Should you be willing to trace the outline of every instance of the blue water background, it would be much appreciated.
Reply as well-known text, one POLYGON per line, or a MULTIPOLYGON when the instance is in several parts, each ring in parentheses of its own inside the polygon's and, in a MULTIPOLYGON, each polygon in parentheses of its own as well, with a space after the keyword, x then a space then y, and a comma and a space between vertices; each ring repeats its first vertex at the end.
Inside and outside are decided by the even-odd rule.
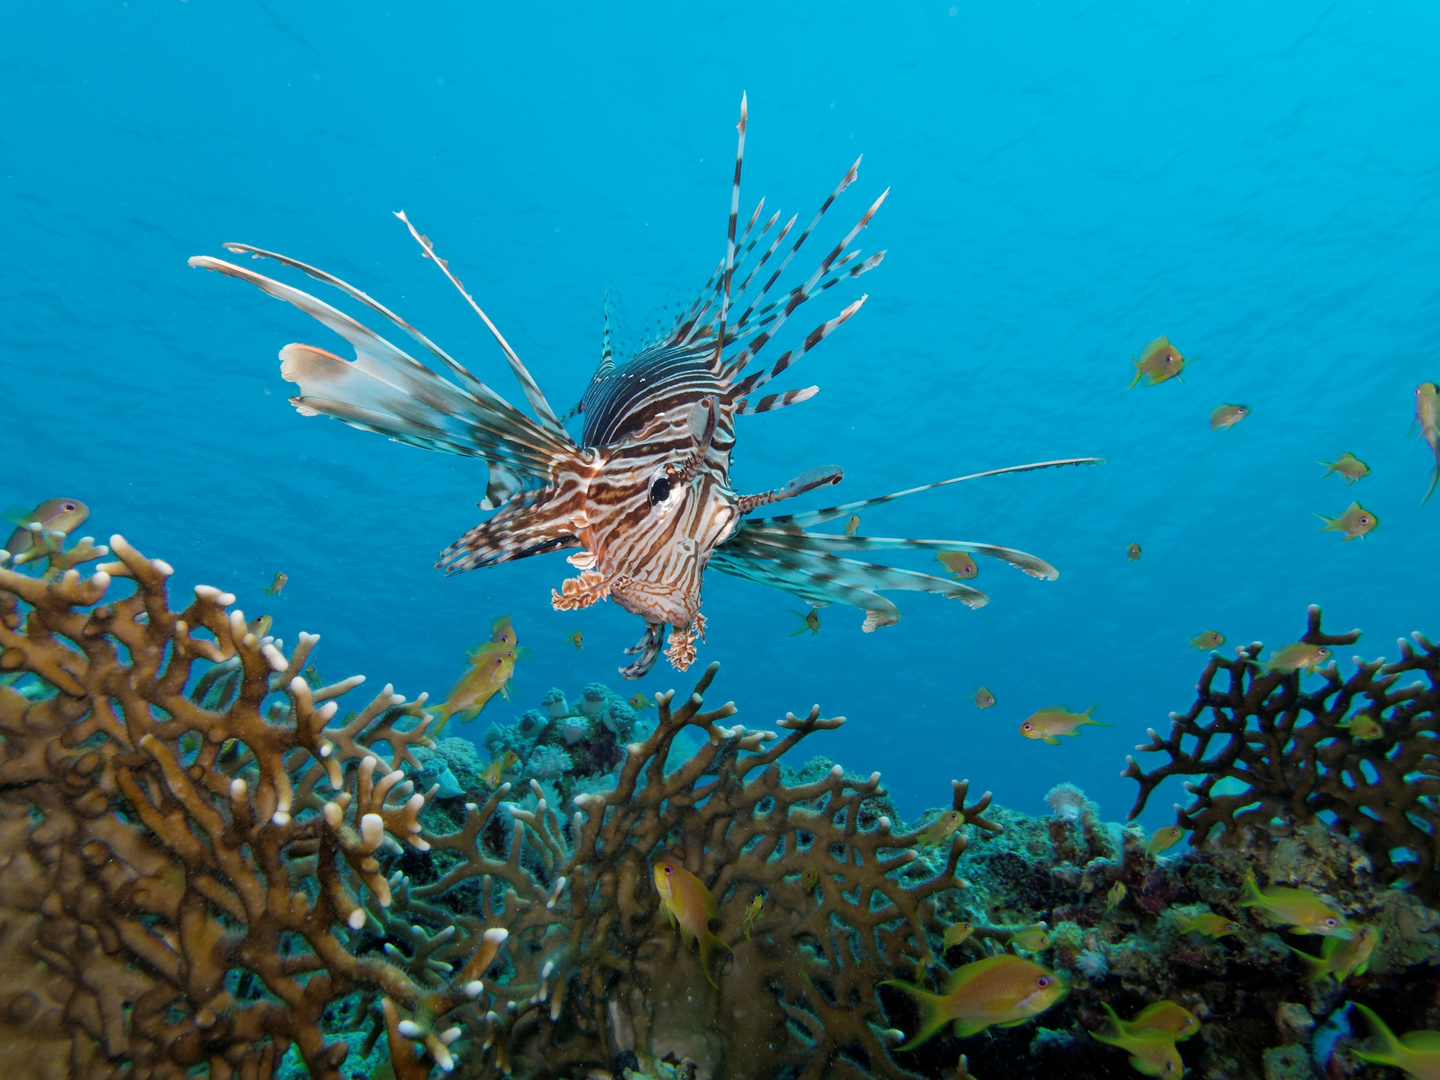
MULTIPOLYGON (((796 269, 808 269, 884 187, 892 194, 860 244, 891 253, 863 283, 870 303, 782 384, 822 386, 814 401, 740 423, 734 476, 741 491, 766 490, 813 464, 844 465, 845 484, 802 505, 873 495, 970 471, 1064 456, 1103 455, 1105 466, 982 480, 867 512, 862 533, 980 539, 1038 553, 1062 571, 1052 584, 982 560, 988 608, 899 593, 902 623, 866 636, 854 609, 828 608, 819 636, 788 637, 801 603, 714 572, 706 581, 707 660, 724 664, 710 700, 733 698, 753 728, 816 702, 849 725, 806 744, 860 771, 881 770, 904 813, 947 802, 954 777, 1031 812, 1054 782, 1075 780, 1118 817, 1135 791, 1117 772, 1146 729, 1189 705, 1204 658, 1186 640, 1205 629, 1279 646, 1303 632, 1306 603, 1324 604, 1329 629, 1364 628, 1357 653, 1395 656, 1397 635, 1439 627, 1436 564, 1440 498, 1421 508, 1430 454, 1407 434, 1417 382, 1440 378, 1440 8, 1428 4, 1062 3, 517 5, 185 2, 14 5, 0 47, 0 209, 5 257, 0 267, 7 463, 0 501, 29 505, 60 493, 88 500, 97 538, 116 532, 174 564, 176 607, 198 581, 234 591, 247 616, 272 611, 281 637, 320 631, 319 669, 442 696, 494 616, 508 612, 536 658, 516 669, 514 710, 497 700, 470 731, 535 704, 546 689, 609 681, 641 624, 611 604, 568 616, 551 612, 548 592, 573 572, 557 554, 447 580, 430 568, 437 551, 479 519, 482 468, 293 412, 274 355, 288 341, 344 346, 295 310, 184 261, 239 239, 328 268, 394 307, 513 400, 521 399, 487 333, 390 215, 403 208, 430 235, 563 410, 583 389, 598 357, 602 296, 613 287, 631 343, 662 306, 689 299, 722 254, 739 96, 748 90, 752 116, 743 197, 808 217, 860 152, 861 174, 796 269), (1095 703, 1113 726, 1054 747, 1019 739, 1017 724, 1036 707, 1095 703), (1198 361, 1180 382, 1127 391, 1131 354, 1160 333, 1198 361), (1358 497, 1382 523, 1363 543, 1315 530, 1358 497), (1375 469, 1351 489, 1316 465, 1348 449, 1375 469), (1206 420, 1220 402, 1248 403, 1252 417, 1216 434, 1206 420), (984 713, 966 699, 984 683, 1000 701, 984 713), (278 569, 291 579, 277 601, 259 594, 278 569), (583 627, 584 652, 562 641, 583 627)), ((837 289, 802 310, 796 337, 854 297, 837 289)), ((644 689, 692 685, 660 663, 644 689)))

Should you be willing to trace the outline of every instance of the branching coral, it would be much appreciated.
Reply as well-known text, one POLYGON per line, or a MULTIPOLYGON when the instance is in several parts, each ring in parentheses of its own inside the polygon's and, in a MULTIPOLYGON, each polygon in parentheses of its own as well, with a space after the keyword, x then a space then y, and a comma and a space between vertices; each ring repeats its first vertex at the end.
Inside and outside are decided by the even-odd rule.
MULTIPOLYGON (((1275 821, 1301 825, 1320 820, 1350 835, 1365 850, 1380 883, 1405 882, 1431 906, 1440 905, 1440 727, 1440 648, 1418 634, 1399 642, 1401 658, 1394 662, 1356 660, 1356 673, 1344 681, 1333 663, 1317 670, 1325 685, 1304 692, 1299 672, 1264 671, 1256 665, 1260 643, 1241 648, 1235 661, 1213 655, 1200 679, 1197 700, 1186 715, 1172 714, 1171 732, 1163 739, 1152 729, 1151 742, 1136 749, 1169 755, 1170 761, 1147 773, 1131 758, 1124 774, 1138 781, 1141 789, 1130 817, 1138 815, 1157 786, 1170 776, 1199 777, 1185 786, 1195 799, 1178 813, 1181 826, 1193 831, 1193 841, 1237 848, 1265 834, 1275 821), (1407 672, 1422 675, 1422 681, 1396 686, 1407 672), (1226 687, 1215 685, 1220 674, 1229 675, 1226 687)), ((1311 606, 1304 642, 1328 647, 1353 644, 1359 632, 1331 636, 1320 631, 1321 609, 1311 606)))
POLYGON ((386 845, 426 849, 418 821, 425 797, 407 792, 397 762, 420 768, 410 748, 426 742, 422 700, 408 705, 388 685, 361 710, 334 724, 339 699, 364 680, 358 677, 315 690, 300 676, 317 638, 305 634, 287 657, 280 642, 251 633, 231 596, 201 585, 184 611, 170 610, 166 583, 172 569, 114 537, 110 545, 118 559, 83 579, 74 564, 100 557, 99 549, 64 553, 41 578, 0 568, 0 668, 36 674, 56 690, 37 702, 0 687, 0 919, 0 1043, 34 1075, 111 1076, 126 1065, 140 1075, 177 1078, 200 1066, 212 1077, 268 1076, 292 1045, 313 1076, 337 1080, 349 1047, 326 1037, 324 1012, 338 998, 358 990, 382 996, 397 1025, 390 1044, 399 1074, 414 1073, 417 1046, 442 1063, 450 1057, 435 1022, 449 1014, 479 1021, 475 964, 439 985, 348 947, 368 921, 362 900, 384 907, 392 891, 377 861, 386 845), (225 708, 206 708, 216 681, 199 686, 218 667, 233 684, 225 708), (118 579, 132 579, 134 590, 121 597, 118 579))

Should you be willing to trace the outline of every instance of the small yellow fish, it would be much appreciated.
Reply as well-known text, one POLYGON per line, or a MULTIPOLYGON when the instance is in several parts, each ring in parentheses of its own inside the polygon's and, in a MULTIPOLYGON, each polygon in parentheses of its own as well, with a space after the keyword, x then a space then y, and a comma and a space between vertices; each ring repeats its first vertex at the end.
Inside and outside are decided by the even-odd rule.
POLYGON ((1345 476, 1347 486, 1369 475, 1371 470, 1368 465, 1361 461, 1349 452, 1344 452, 1333 462, 1317 462, 1327 466, 1328 471, 1322 477, 1337 474, 1345 476))
POLYGON ((972 698, 976 708, 982 710, 987 709, 995 705, 996 700, 993 694, 987 688, 982 686, 972 698))
POLYGON ((1248 406, 1222 404, 1212 411, 1210 418, 1210 426, 1212 430, 1224 429, 1234 425, 1249 415, 1250 410, 1248 406))
POLYGON ((1420 434, 1430 447, 1435 459, 1435 464, 1426 493, 1422 500, 1422 505, 1431 497, 1440 478, 1440 389, 1435 382, 1427 382, 1419 385, 1416 390, 1416 419, 1420 426, 1420 434))
POLYGON ((302 672, 302 676, 312 688, 318 688, 323 685, 322 677, 315 664, 311 661, 302 672))
POLYGON ((1132 1031, 1155 1031, 1167 1034, 1177 1041, 1184 1041, 1198 1032, 1201 1026, 1199 1019, 1192 1012, 1175 1002, 1163 999, 1146 1007, 1133 1019, 1124 1025, 1132 1031))
POLYGON ((503 773, 509 770, 519 763, 519 758, 513 751, 507 750, 493 760, 482 773, 481 780, 488 788, 493 789, 499 787, 502 782, 503 773))
POLYGON ((804 614, 792 609, 792 613, 803 620, 804 625, 787 636, 796 636, 803 633, 808 629, 812 635, 818 634, 822 625, 818 613, 818 608, 812 607, 808 613, 804 614))
POLYGON ((979 1080, 969 1069, 967 1056, 961 1053, 953 1080, 979 1080))
POLYGON ((1371 1038, 1364 1043, 1351 1049, 1354 1055, 1366 1061, 1398 1067, 1416 1080, 1440 1080, 1440 1032, 1428 1031, 1412 1031, 1398 1038, 1374 1011, 1357 1002, 1351 1002, 1352 1006, 1364 1016, 1371 1029, 1371 1038))
POLYGON ((961 812, 954 810, 943 812, 938 819, 917 836, 916 843, 922 846, 938 844, 948 840, 965 821, 964 816, 961 812))
POLYGON ((941 562, 954 577, 960 579, 972 579, 978 575, 978 567, 974 560, 967 552, 944 552, 936 555, 936 561, 941 562))
POLYGON ((1357 502, 1353 502, 1339 517, 1332 519, 1319 514, 1314 515, 1328 523, 1318 531, 1339 531, 1345 534, 1345 543, 1358 537, 1362 538, 1378 526, 1378 520, 1373 513, 1367 511, 1357 502))
POLYGON ((576 632, 564 634, 566 643, 571 644, 578 650, 583 650, 583 630, 577 630, 576 632))
POLYGON ((288 581, 288 575, 282 572, 277 572, 274 577, 270 586, 261 590, 263 594, 269 596, 279 596, 288 581))
POLYGON ((1362 714, 1357 714, 1339 722, 1337 726, 1348 728, 1349 733, 1352 739, 1360 741, 1373 741, 1384 737, 1384 729, 1372 718, 1362 714))
POLYGON ((1142 549, 1138 543, 1131 543, 1126 548, 1127 554, 1130 561, 1139 561, 1142 556, 1142 549))
POLYGON ((17 526, 6 543, 5 548, 13 556, 21 555, 31 549, 35 534, 27 527, 31 523, 38 523, 46 532, 59 532, 68 534, 85 522, 90 512, 88 506, 79 500, 70 498, 55 498, 44 501, 29 511, 11 515, 7 513, 5 518, 17 526))
POLYGON ((960 945, 972 935, 974 929, 973 924, 967 920, 962 920, 947 927, 942 938, 942 945, 946 949, 960 945))
POLYGON ((1146 345, 1141 354, 1140 359, 1132 361, 1137 369, 1134 378, 1127 388, 1132 388, 1144 377, 1149 377, 1148 385, 1156 385, 1172 378, 1180 376, 1187 363, 1179 352, 1171 346, 1166 336, 1161 336, 1146 345))
POLYGON ((1080 714, 1071 713, 1058 706, 1041 709, 1022 722, 1018 731, 1026 738, 1043 740, 1046 744, 1059 745, 1059 736, 1078 736, 1078 728, 1085 726, 1098 726, 1109 727, 1114 725, 1093 720, 1091 714, 1098 703, 1080 714))
POLYGON ((1175 1038, 1166 1032, 1148 1028, 1137 1030, 1125 1024, 1108 1004, 1101 1002, 1108 1016, 1106 1024, 1100 1032, 1090 1032, 1091 1036, 1098 1041, 1121 1048, 1130 1054, 1129 1064, 1142 1075, 1180 1078, 1184 1072, 1183 1062, 1175 1046, 1175 1038))
POLYGON ((1182 917, 1177 920, 1177 929, 1183 934, 1197 932, 1205 936, 1216 938, 1226 936, 1239 930, 1239 924, 1217 913, 1208 911, 1201 913, 1182 917))
POLYGON ((1253 871, 1246 873, 1243 883, 1243 896, 1238 906, 1258 908, 1266 919, 1275 924, 1289 926, 1294 933, 1302 935, 1310 934, 1352 940, 1358 934, 1356 929, 1345 921, 1342 914, 1316 895, 1306 890, 1280 886, 1269 886, 1263 891, 1259 889, 1253 871))
POLYGON ((1305 967, 1309 981, 1321 981, 1333 976, 1338 983, 1342 983, 1351 976, 1364 974, 1368 967, 1369 960, 1381 937, 1380 930, 1367 926, 1360 929, 1354 938, 1348 940, 1332 937, 1324 938, 1320 956, 1316 956, 1287 945, 1305 967))
POLYGON ((1035 962, 1009 954, 991 956, 963 966, 952 972, 943 994, 935 994, 901 981, 891 980, 881 984, 896 987, 916 1000, 921 1022, 916 1034, 898 1049, 911 1050, 922 1044, 953 1021, 954 1034, 961 1038, 973 1035, 992 1025, 1009 1026, 1018 1025, 1050 1008, 1064 996, 1067 987, 1059 976, 1035 962))
POLYGON ((1011 940, 1015 947, 1026 952, 1037 952, 1047 950, 1051 945, 1051 938, 1048 932, 1048 927, 1043 921, 1014 931, 1011 940))
POLYGON ((639 691, 629 699, 628 703, 631 709, 637 712, 642 712, 647 709, 655 707, 655 703, 653 697, 643 691, 639 691))
POLYGON ((521 655, 516 636, 510 622, 510 615, 498 617, 492 624, 490 641, 469 652, 470 666, 453 687, 447 699, 437 710, 441 728, 452 715, 468 720, 479 714, 496 692, 509 700, 506 686, 521 655))
POLYGON ((844 526, 844 536, 853 538, 858 530, 860 523, 860 517, 857 515, 852 515, 846 522, 844 526))
POLYGON ((1122 882, 1116 881, 1107 892, 1106 897, 1106 913, 1110 912, 1122 902, 1127 894, 1127 886, 1122 882))
POLYGON ((801 873, 800 883, 802 888, 807 894, 814 893, 819 883, 819 878, 817 872, 813 869, 808 867, 801 873))
POLYGON ((1225 636, 1217 631, 1207 630, 1189 640, 1191 647, 1202 650, 1212 650, 1223 646, 1226 640, 1225 636))
POLYGON ((1295 642, 1272 652, 1270 660, 1261 665, 1263 673, 1278 671, 1285 674, 1298 670, 1313 674, 1315 667, 1329 659, 1330 651, 1327 647, 1305 642, 1295 642))
POLYGON ((677 927, 686 944, 697 944, 702 969, 711 985, 716 986, 709 959, 712 948, 718 947, 728 952, 733 950, 709 930, 709 922, 718 917, 718 908, 708 888, 695 876, 675 862, 663 859, 653 867, 653 880, 661 901, 661 909, 667 922, 677 927))
POLYGON ((272 617, 268 615, 263 615, 250 622, 247 627, 248 632, 252 634, 258 639, 262 639, 268 635, 273 624, 272 617))
POLYGON ((764 893, 757 893, 746 908, 742 922, 742 929, 746 939, 750 939, 751 931, 761 914, 764 901, 764 893))
POLYGON ((1178 823, 1156 829, 1147 841, 1145 848, 1146 852, 1152 856, 1158 855, 1177 845, 1184 837, 1185 831, 1178 823))

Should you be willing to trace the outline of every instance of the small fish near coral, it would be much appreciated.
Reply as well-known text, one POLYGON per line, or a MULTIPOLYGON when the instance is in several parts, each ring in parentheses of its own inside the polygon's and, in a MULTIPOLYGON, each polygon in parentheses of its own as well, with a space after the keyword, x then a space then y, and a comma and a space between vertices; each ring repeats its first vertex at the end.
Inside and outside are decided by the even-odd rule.
POLYGON ((1440 479, 1440 389, 1435 382, 1427 382, 1419 385, 1416 390, 1416 421, 1420 427, 1420 435, 1429 446, 1434 458, 1434 465, 1426 492, 1421 501, 1422 506, 1431 497, 1440 479))
POLYGON ((701 880, 672 860, 663 860, 655 864, 652 875, 666 922, 677 927, 685 943, 697 945, 702 970, 712 986, 717 986, 710 958, 712 950, 717 947, 728 952, 733 950, 709 930, 709 922, 718 917, 718 907, 709 890, 701 880))
POLYGON ((951 973, 942 994, 935 994, 900 980, 889 980, 880 984, 895 987, 914 999, 919 1008, 919 1025, 915 1034, 898 1049, 913 1050, 953 1022, 953 1032, 958 1037, 969 1037, 993 1025, 1008 1027, 1022 1024, 1056 1004, 1067 992, 1063 980, 1053 972, 1030 960, 1007 954, 990 957, 964 965, 951 973))
POLYGON ((1260 890, 1253 872, 1247 872, 1243 880, 1243 895, 1238 906, 1256 908, 1268 922, 1289 927, 1293 933, 1301 935, 1320 935, 1341 939, 1351 939, 1357 936, 1358 930, 1346 921, 1341 912, 1309 890, 1273 885, 1260 890))
POLYGON ((1107 892, 1105 910, 1108 914, 1122 903, 1127 894, 1127 886, 1122 882, 1116 881, 1107 892))
POLYGON ((1167 336, 1162 336, 1148 343, 1142 351, 1139 360, 1131 358, 1137 370, 1127 389, 1132 388, 1144 378, 1148 379, 1147 385, 1153 386, 1173 378, 1180 377, 1184 368, 1199 358, 1188 361, 1170 344, 1167 336))
MULTIPOLYGON (((801 305, 879 266, 885 252, 865 255, 852 245, 886 198, 883 192, 803 282, 770 292, 835 200, 858 178, 858 160, 782 255, 776 271, 760 272, 794 229, 798 214, 776 229, 781 214, 740 216, 740 185, 749 103, 742 98, 724 259, 700 292, 662 335, 629 358, 613 355, 607 318, 597 368, 578 403, 561 418, 519 357, 425 236, 400 212, 396 217, 491 332, 534 415, 514 407, 411 324, 344 281, 297 260, 247 244, 225 243, 228 252, 270 260, 330 286, 416 340, 433 369, 319 298, 229 261, 198 255, 189 264, 245 281, 335 330, 356 352, 353 361, 312 345, 292 344, 281 350, 281 377, 300 387, 291 402, 303 416, 325 415, 403 443, 479 460, 488 470, 481 508, 495 512, 441 552, 436 567, 452 574, 564 549, 577 573, 550 594, 553 608, 569 612, 608 599, 644 619, 644 630, 621 674, 632 680, 646 675, 662 651, 679 671, 691 665, 704 635, 701 595, 705 570, 712 569, 819 601, 860 607, 866 633, 899 621, 899 610, 880 590, 919 590, 980 607, 990 598, 961 582, 876 563, 873 552, 966 552, 1000 559, 1041 580, 1057 578, 1055 567, 1029 554, 986 543, 855 536, 806 531, 907 495, 985 477, 1099 462, 1100 458, 1065 458, 979 472, 822 509, 767 518, 750 517, 759 509, 842 481, 838 465, 817 466, 770 490, 741 496, 729 483, 738 417, 768 412, 808 400, 818 387, 761 392, 863 307, 864 294, 814 326, 796 345, 767 363, 755 363, 801 305), (578 441, 563 425, 577 415, 584 419, 578 441)), ((1169 377, 1184 363, 1176 355, 1151 372, 1152 381, 1169 377)))
POLYGON ((752 929, 758 921, 763 909, 765 893, 757 893, 746 908, 741 927, 746 940, 750 940, 752 929))
POLYGON ((638 691, 628 699, 628 703, 631 709, 640 712, 655 707, 654 696, 643 691, 638 691))
POLYGON ((996 699, 992 692, 982 685, 977 691, 971 699, 977 709, 983 710, 993 707, 996 703, 996 699))
POLYGON ((1223 646, 1226 640, 1225 636, 1217 631, 1211 630, 1206 630, 1190 640, 1190 647, 1205 651, 1213 650, 1223 646))
POLYGON ((1333 474, 1337 474, 1345 478, 1347 486, 1369 475, 1371 471, 1369 466, 1357 458, 1350 452, 1344 452, 1333 462, 1327 462, 1321 461, 1317 463, 1327 466, 1327 471, 1322 478, 1333 474))
POLYGON ((1371 1035, 1366 1042, 1352 1049, 1355 1056, 1365 1061, 1395 1066, 1406 1072, 1415 1080, 1440 1080, 1440 1031, 1413 1031, 1397 1038, 1377 1013, 1362 1004, 1353 1001, 1350 1005, 1362 1015, 1370 1027, 1371 1035))
POLYGON ((578 650, 583 650, 583 630, 577 630, 572 633, 565 633, 565 642, 572 645, 578 650))
POLYGON ((1302 641, 1289 644, 1273 651, 1269 660, 1260 665, 1263 673, 1278 671, 1286 675, 1297 670, 1308 674, 1313 673, 1316 667, 1330 658, 1331 650, 1325 646, 1302 641))
POLYGON ((1212 430, 1222 430, 1234 426, 1250 414, 1249 406, 1223 404, 1211 411, 1209 423, 1212 430))
POLYGON ((960 945, 970 937, 974 930, 973 924, 967 920, 962 920, 946 927, 942 939, 942 947, 948 949, 960 945))
POLYGON ((1080 726, 1110 727, 1114 725, 1095 720, 1090 716, 1097 704, 1079 714, 1072 713, 1059 706, 1041 709, 1023 721, 1019 728, 1019 733, 1027 739, 1041 740, 1050 745, 1059 745, 1059 736, 1078 736, 1080 726))
POLYGON ((1174 847, 1184 838, 1185 830, 1178 824, 1170 824, 1156 829, 1148 839, 1145 845, 1145 850, 1148 855, 1154 857, 1174 847))
POLYGON ((802 613, 791 609, 791 613, 795 615, 802 620, 803 625, 786 636, 798 636, 809 630, 812 636, 819 633, 822 624, 816 607, 812 607, 808 613, 802 613))
POLYGON ((1240 929, 1240 924, 1212 911, 1206 911, 1178 917, 1175 925, 1181 934, 1198 933, 1206 937, 1217 938, 1234 933, 1240 929))
POLYGON ((436 709, 440 723, 436 730, 437 735, 451 716, 458 716, 463 720, 472 719, 481 712, 492 697, 498 693, 509 700, 506 686, 512 675, 516 661, 529 653, 522 648, 511 625, 510 615, 498 617, 492 624, 490 640, 470 651, 468 670, 453 687, 445 702, 436 709))
POLYGON ((512 769, 520 762, 519 756, 510 750, 505 750, 491 762, 481 774, 481 781, 488 788, 492 790, 499 787, 503 780, 503 774, 512 769))
POLYGON ((1376 720, 1366 714, 1354 714, 1337 723, 1337 727, 1347 728, 1352 739, 1360 741, 1374 741, 1384 737, 1384 729, 1376 720))
POLYGON ((949 552, 940 554, 935 557, 955 579, 966 580, 976 577, 979 571, 978 565, 970 555, 964 552, 949 552))
POLYGON ((1011 943, 1017 950, 1027 952, 1041 952, 1050 949, 1052 941, 1047 924, 1043 922, 1034 924, 1016 929, 1012 934, 1010 939, 1011 943))
POLYGON ((1322 944, 1321 954, 1316 956, 1286 944, 1305 969, 1309 981, 1319 982, 1332 978, 1338 983, 1343 983, 1352 976, 1364 974, 1368 968, 1371 956, 1381 940, 1381 931, 1374 927, 1366 926, 1360 929, 1352 939, 1326 937, 1322 944))
POLYGON ((964 822, 964 814, 952 809, 941 814, 939 818, 917 836, 916 843, 922 846, 929 846, 939 844, 948 840, 964 822))
POLYGON ((1353 502, 1337 519, 1315 514, 1327 523, 1319 531, 1337 531, 1345 534, 1345 543, 1357 538, 1362 538, 1378 526, 1378 520, 1373 513, 1364 509, 1358 502, 1353 502))
MULTIPOLYGON (((28 512, 17 508, 6 511, 3 519, 17 526, 4 546, 13 558, 30 554, 40 533, 49 534, 57 533, 67 536, 87 520, 90 512, 86 504, 74 498, 52 498, 39 504, 28 512)), ((16 558, 18 564, 29 560, 16 558)))
POLYGON ((1126 550, 1129 561, 1139 561, 1142 556, 1142 551, 1141 546, 1137 543, 1132 543, 1127 546, 1126 550))
POLYGON ((1177 1038, 1175 1034, 1157 1027, 1138 1026, 1121 1021, 1109 1003, 1101 1003, 1108 1017, 1105 1026, 1098 1032, 1090 1032, 1092 1038, 1130 1053, 1129 1064, 1142 1075, 1179 1078, 1184 1072, 1183 1062, 1175 1045, 1177 1038))
POLYGON ((261 590, 263 595, 274 597, 278 597, 281 593, 288 581, 288 575, 282 572, 277 572, 274 576, 271 584, 261 590))

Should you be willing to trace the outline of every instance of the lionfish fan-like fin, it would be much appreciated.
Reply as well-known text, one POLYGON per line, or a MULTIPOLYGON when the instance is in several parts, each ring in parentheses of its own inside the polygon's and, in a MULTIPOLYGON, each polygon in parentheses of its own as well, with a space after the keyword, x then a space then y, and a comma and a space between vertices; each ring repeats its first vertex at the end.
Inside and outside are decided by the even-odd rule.
POLYGON ((738 142, 727 231, 727 243, 719 322, 715 350, 710 362, 711 369, 718 375, 721 370, 721 353, 724 347, 726 326, 728 316, 736 248, 736 236, 741 178, 748 113, 748 95, 743 92, 738 126, 738 142))
POLYGON ((743 526, 748 542, 776 549, 778 557, 790 558, 789 552, 823 556, 838 555, 847 556, 880 551, 923 551, 939 553, 962 552, 987 556, 1007 563, 1033 577, 1044 580, 1057 580, 1059 571, 1046 561, 1022 551, 996 545, 968 541, 848 536, 803 531, 795 526, 775 526, 773 522, 789 520, 784 518, 748 520, 743 526))
POLYGON ((579 540, 571 531, 569 508, 556 504, 554 491, 525 492, 504 504, 495 515, 471 529, 441 552, 435 566, 449 575, 540 554, 579 546, 579 540))
POLYGON ((482 459, 519 477, 528 489, 550 485, 553 459, 572 452, 575 444, 561 431, 562 440, 541 427, 472 377, 466 390, 457 387, 345 313, 296 288, 222 260, 199 255, 189 260, 191 266, 212 270, 251 283, 269 295, 293 305, 346 339, 356 351, 356 360, 347 361, 322 349, 293 343, 281 352, 282 377, 299 385, 301 393, 291 401, 304 415, 326 414, 363 429, 377 431, 411 444, 482 459))
POLYGON ((394 215, 404 223, 427 257, 432 259, 485 324, 505 355, 512 372, 521 386, 527 400, 535 412, 541 426, 552 433, 568 440, 568 436, 540 388, 508 342, 455 275, 449 270, 448 261, 439 257, 435 252, 432 242, 417 230, 402 210, 394 215))
POLYGON ((1105 459, 1094 457, 1062 459, 989 470, 931 483, 880 496, 807 512, 768 519, 766 523, 772 525, 790 525, 803 528, 833 520, 910 495, 967 481, 997 475, 1033 471, 1048 468, 1103 463, 1105 459))

